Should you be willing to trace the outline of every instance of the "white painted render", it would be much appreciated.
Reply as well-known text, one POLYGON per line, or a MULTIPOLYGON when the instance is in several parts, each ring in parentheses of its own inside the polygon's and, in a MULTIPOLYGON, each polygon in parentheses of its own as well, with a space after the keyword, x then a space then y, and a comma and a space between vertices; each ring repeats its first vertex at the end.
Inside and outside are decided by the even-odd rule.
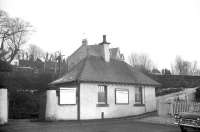
POLYGON ((56 90, 47 90, 47 97, 46 95, 47 99, 46 106, 46 110, 45 114, 47 114, 45 116, 47 120, 52 120, 56 119, 56 111, 57 107, 56 109, 57 104, 56 97, 56 90))
POLYGON ((146 112, 149 112, 157 110, 156 109, 156 98, 155 91, 155 87, 145 87, 144 91, 143 91, 145 96, 144 97, 144 101, 146 102, 144 102, 146 106, 146 112))
POLYGON ((98 97, 97 97, 98 84, 85 83, 81 83, 80 88, 80 119, 100 119, 101 117, 101 113, 104 112, 104 118, 113 118, 127 116, 136 115, 156 110, 155 92, 155 88, 153 87, 147 87, 143 88, 143 98, 143 103, 146 103, 146 106, 134 106, 135 102, 135 86, 127 85, 107 85, 107 89, 108 89, 107 93, 108 97, 107 98, 108 106, 106 107, 99 107, 95 106, 98 104, 97 101, 98 97), (115 89, 117 88, 124 89, 128 89, 129 91, 129 104, 115 104, 115 89))
MULTIPOLYGON (((146 106, 134 106, 135 102, 135 87, 137 86, 131 85, 121 85, 111 84, 107 85, 107 100, 108 106, 104 107, 99 107, 97 106, 98 102, 97 103, 98 97, 98 85, 102 85, 103 84, 85 83, 81 83, 80 86, 80 118, 81 120, 90 119, 101 119, 101 115, 103 111, 104 113, 104 118, 114 118, 128 116, 142 114, 146 112, 155 111, 156 109, 155 88, 153 87, 143 87, 142 91, 143 93, 143 102, 146 106), (129 104, 115 104, 115 89, 128 89, 129 93, 129 104)), ((78 111, 77 110, 77 104, 75 105, 59 105, 59 102, 58 97, 56 94, 56 90, 48 90, 47 93, 46 115, 46 119, 55 120, 76 120, 77 118, 78 111)))
POLYGON ((8 122, 8 98, 7 89, 5 88, 1 88, 0 91, 0 124, 4 124, 8 122))
POLYGON ((105 62, 109 62, 110 60, 110 55, 109 44, 103 44, 101 45, 103 50, 103 55, 105 62))
POLYGON ((47 95, 46 112, 46 116, 45 116, 47 120, 76 120, 77 118, 77 104, 75 105, 59 105, 58 95, 57 97, 56 92, 56 90, 47 90, 47 95))

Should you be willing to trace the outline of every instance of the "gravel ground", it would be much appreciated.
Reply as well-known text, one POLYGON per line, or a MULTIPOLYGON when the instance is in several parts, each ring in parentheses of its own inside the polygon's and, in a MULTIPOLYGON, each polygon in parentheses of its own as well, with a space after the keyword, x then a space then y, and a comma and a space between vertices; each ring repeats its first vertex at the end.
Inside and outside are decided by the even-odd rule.
POLYGON ((174 121, 172 117, 168 116, 149 116, 151 117, 146 117, 139 119, 137 119, 137 121, 144 122, 153 123, 158 124, 173 125, 174 125, 174 121))

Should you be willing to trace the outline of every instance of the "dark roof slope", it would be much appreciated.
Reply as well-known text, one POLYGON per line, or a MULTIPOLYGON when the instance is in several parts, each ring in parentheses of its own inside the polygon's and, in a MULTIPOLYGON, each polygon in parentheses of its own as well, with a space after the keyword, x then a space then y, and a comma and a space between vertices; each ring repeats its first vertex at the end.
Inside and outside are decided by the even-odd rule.
POLYGON ((160 84, 148 77, 142 73, 135 70, 129 65, 125 62, 113 59, 111 59, 109 63, 105 62, 101 57, 90 56, 86 58, 85 58, 65 75, 49 84, 54 85, 66 83, 67 83, 75 81, 90 82, 96 82, 111 83, 128 84, 132 84, 151 85, 160 85, 160 84))
POLYGON ((94 56, 103 56, 103 53, 101 51, 101 46, 99 45, 87 45, 88 54, 94 56))

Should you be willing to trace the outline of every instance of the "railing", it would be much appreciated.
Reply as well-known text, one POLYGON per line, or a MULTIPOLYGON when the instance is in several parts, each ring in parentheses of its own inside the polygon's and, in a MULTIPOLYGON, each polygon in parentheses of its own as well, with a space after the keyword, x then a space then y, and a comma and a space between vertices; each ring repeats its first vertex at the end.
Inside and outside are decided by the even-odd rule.
POLYGON ((198 102, 193 102, 181 101, 178 101, 174 102, 170 104, 170 109, 169 114, 172 115, 177 114, 175 113, 186 112, 200 112, 200 103, 198 102))

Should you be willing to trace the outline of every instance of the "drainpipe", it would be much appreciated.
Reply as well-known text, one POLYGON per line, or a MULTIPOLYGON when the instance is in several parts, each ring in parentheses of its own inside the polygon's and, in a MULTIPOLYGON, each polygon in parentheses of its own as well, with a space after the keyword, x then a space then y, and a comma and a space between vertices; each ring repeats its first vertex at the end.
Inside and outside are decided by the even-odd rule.
POLYGON ((144 87, 144 101, 145 113, 147 112, 146 108, 146 104, 145 91, 145 85, 144 87))
POLYGON ((80 120, 80 81, 77 81, 78 88, 77 89, 77 99, 78 97, 77 102, 77 120, 80 120))

